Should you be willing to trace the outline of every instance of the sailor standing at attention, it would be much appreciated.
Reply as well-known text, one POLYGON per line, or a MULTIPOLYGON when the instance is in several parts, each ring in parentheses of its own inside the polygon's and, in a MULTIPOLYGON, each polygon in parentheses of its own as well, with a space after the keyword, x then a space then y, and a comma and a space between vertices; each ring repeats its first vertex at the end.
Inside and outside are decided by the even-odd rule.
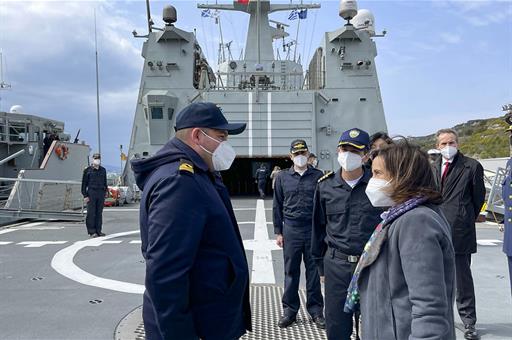
POLYGON ((353 315, 343 311, 348 288, 356 265, 366 243, 381 219, 382 209, 373 207, 365 192, 366 188, 371 177, 371 170, 363 165, 363 158, 369 150, 369 133, 356 128, 343 132, 338 145, 338 161, 341 167, 338 171, 328 173, 320 179, 315 192, 313 215, 312 246, 312 256, 316 260, 321 276, 325 276, 325 312, 327 336, 329 340, 350 340, 353 329, 353 315))
POLYGON ((249 301, 249 270, 241 237, 228 192, 222 181, 219 171, 228 170, 236 157, 234 149, 227 142, 228 134, 238 134, 244 131, 246 124, 229 124, 218 107, 214 103, 198 102, 185 107, 176 118, 176 135, 151 158, 131 161, 138 187, 143 191, 140 207, 140 226, 143 256, 146 262, 145 291, 143 299, 143 319, 147 340, 232 340, 237 339, 251 329, 251 315, 249 301))
POLYGON ((92 164, 83 171, 81 192, 87 205, 87 212, 86 221, 87 231, 90 237, 106 236, 102 231, 102 215, 105 198, 108 189, 107 180, 106 169, 100 165, 101 163, 101 157, 99 153, 95 153, 92 157, 92 164))
POLYGON ((277 245, 283 248, 285 273, 284 292, 282 299, 284 314, 277 325, 282 328, 288 327, 295 322, 297 313, 300 307, 300 301, 298 292, 300 280, 300 271, 302 259, 304 259, 306 274, 307 300, 306 306, 309 314, 316 325, 321 328, 325 328, 325 320, 323 316, 323 300, 318 270, 311 254, 311 233, 313 202, 313 197, 317 182, 323 173, 308 164, 309 151, 305 140, 298 139, 291 142, 290 157, 294 164, 290 169, 282 171, 277 175, 274 190, 273 212, 274 220, 274 229, 277 236, 277 245))

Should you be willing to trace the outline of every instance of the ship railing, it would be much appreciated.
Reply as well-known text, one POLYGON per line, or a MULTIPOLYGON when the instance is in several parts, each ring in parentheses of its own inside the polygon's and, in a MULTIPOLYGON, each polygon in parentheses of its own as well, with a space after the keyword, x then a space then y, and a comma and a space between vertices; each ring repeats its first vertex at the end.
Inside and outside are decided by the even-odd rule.
POLYGON ((229 72, 222 72, 218 71, 216 74, 216 78, 215 85, 208 90, 213 91, 250 91, 255 89, 268 91, 283 91, 304 90, 305 78, 303 72, 246 72, 248 71, 240 72, 235 71, 229 72))
POLYGON ((0 196, 1 201, 0 206, 0 216, 6 218, 23 218, 54 219, 74 221, 83 221, 85 216, 83 198, 81 194, 81 181, 41 179, 15 178, 10 178, 0 177, 0 182, 5 183, 0 189, 7 191, 8 186, 11 187, 7 200, 4 195, 0 196))
POLYGON ((506 169, 499 167, 493 176, 484 175, 484 180, 487 185, 490 181, 493 184, 491 184, 486 204, 486 210, 491 213, 496 221, 502 220, 495 214, 504 215, 504 203, 502 195, 502 184, 505 178, 506 174, 506 169))
POLYGON ((29 135, 28 126, 26 122, 13 121, 4 118, 0 120, 0 142, 12 144, 26 144, 28 140, 29 135))

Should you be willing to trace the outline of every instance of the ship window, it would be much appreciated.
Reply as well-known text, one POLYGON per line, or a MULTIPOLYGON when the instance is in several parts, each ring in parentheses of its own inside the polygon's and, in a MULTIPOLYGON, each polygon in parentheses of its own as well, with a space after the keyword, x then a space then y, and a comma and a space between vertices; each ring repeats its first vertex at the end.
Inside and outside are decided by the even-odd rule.
POLYGON ((154 119, 163 119, 163 108, 161 107, 151 107, 151 118, 154 119))
POLYGON ((168 108, 168 120, 172 120, 174 113, 174 109, 172 108, 168 108))
POLYGON ((361 98, 359 100, 362 102, 364 102, 368 99, 364 98, 361 98))
POLYGON ((143 152, 143 157, 145 157, 149 156, 149 152, 145 152, 147 151, 143 152))
POLYGON ((340 100, 337 98, 332 98, 332 102, 337 102, 340 100))

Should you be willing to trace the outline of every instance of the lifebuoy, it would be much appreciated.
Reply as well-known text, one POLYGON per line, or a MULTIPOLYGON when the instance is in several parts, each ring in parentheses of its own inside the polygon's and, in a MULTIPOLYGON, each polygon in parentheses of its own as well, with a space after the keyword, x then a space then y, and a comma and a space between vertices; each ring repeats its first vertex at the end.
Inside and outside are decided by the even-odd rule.
POLYGON ((68 159, 67 158, 69 152, 69 148, 64 144, 58 144, 55 148, 55 152, 58 157, 62 160, 68 159))

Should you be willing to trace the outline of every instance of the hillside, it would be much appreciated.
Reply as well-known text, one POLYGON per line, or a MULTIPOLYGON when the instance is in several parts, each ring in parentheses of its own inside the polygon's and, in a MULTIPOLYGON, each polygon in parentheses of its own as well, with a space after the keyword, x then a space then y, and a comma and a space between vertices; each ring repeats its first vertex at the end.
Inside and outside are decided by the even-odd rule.
MULTIPOLYGON (((509 133, 505 131, 508 126, 502 117, 478 120, 472 120, 465 123, 454 126, 453 128, 459 135, 459 149, 466 155, 471 157, 484 159, 486 158, 509 157, 509 133)), ((435 148, 436 138, 435 140, 435 133, 421 137, 410 137, 410 139, 419 145, 425 150, 435 148)))

